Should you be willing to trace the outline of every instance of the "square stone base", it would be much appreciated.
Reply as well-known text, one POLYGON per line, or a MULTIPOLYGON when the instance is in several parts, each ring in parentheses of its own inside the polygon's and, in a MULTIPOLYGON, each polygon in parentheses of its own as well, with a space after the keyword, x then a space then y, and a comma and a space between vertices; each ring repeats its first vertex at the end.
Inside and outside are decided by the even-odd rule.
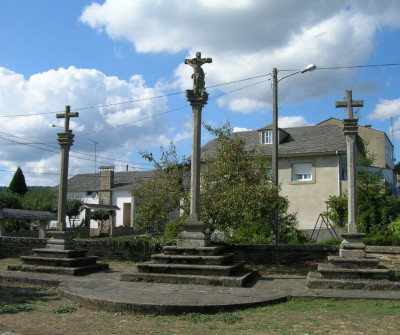
POLYGON ((178 247, 207 247, 211 246, 210 234, 207 233, 206 230, 209 226, 209 224, 201 221, 185 221, 180 224, 183 227, 184 231, 178 235, 178 239, 177 244, 178 247))

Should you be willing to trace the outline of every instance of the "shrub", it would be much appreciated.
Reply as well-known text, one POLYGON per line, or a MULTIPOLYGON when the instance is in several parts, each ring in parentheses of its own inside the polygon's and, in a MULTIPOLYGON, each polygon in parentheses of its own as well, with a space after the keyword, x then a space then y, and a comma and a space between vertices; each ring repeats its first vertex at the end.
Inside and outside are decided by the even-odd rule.
POLYGON ((400 238, 393 235, 369 235, 362 239, 363 241, 366 245, 375 246, 400 246, 400 238))

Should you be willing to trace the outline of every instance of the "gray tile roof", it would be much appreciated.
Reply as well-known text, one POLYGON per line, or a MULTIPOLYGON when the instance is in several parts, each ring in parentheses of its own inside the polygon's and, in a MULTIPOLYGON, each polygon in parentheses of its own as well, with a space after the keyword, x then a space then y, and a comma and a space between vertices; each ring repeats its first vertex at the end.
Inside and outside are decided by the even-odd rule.
MULTIPOLYGON (((337 150, 340 154, 346 152, 346 142, 342 127, 335 125, 317 125, 311 126, 285 128, 280 129, 289 135, 280 141, 282 141, 279 146, 279 156, 285 156, 321 155, 330 154, 335 154, 337 150)), ((234 134, 245 141, 245 146, 246 150, 256 148, 260 151, 262 150, 267 157, 272 155, 272 144, 260 144, 260 132, 254 129, 254 131, 235 132, 234 134)), ((213 156, 215 153, 215 148, 216 140, 212 140, 204 145, 201 150, 201 156, 203 160, 207 156, 213 156)), ((272 129, 268 126, 260 129, 272 129)))
POLYGON ((55 220, 56 218, 57 217, 53 214, 49 212, 43 211, 35 211, 16 209, 11 209, 1 208, 0 211, 0 218, 3 219, 7 218, 14 219, 18 219, 39 220, 55 220))
MULTIPOLYGON (((129 191, 133 188, 136 179, 150 178, 154 175, 154 171, 130 171, 126 172, 114 172, 114 186, 111 190, 118 191, 129 191)), ((80 174, 76 175, 68 180, 68 192, 78 192, 95 191, 99 190, 100 174, 96 173, 97 174, 80 174)))

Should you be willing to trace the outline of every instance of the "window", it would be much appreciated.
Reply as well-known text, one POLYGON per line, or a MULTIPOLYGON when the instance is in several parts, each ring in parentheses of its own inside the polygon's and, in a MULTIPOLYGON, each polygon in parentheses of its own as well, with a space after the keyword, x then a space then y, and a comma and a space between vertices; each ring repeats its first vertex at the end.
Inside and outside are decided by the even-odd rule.
POLYGON ((393 160, 393 148, 391 144, 390 145, 387 139, 385 139, 385 153, 387 158, 392 162, 393 160))
POLYGON ((272 130, 267 130, 262 132, 262 144, 272 144, 272 130))
POLYGON ((313 180, 312 175, 312 163, 300 163, 298 164, 293 164, 292 167, 292 180, 295 181, 299 182, 304 181, 311 181, 313 180))

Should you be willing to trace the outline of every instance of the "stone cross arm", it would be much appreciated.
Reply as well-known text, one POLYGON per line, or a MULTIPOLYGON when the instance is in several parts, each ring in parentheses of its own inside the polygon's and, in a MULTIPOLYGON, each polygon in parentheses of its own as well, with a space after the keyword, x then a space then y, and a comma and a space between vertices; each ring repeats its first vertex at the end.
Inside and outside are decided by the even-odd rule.
POLYGON ((364 106, 364 102, 363 100, 359 100, 353 101, 352 98, 352 92, 351 90, 347 90, 346 93, 346 100, 344 101, 336 101, 335 103, 335 107, 338 108, 347 108, 347 118, 349 119, 353 119, 353 107, 362 107, 364 106))
POLYGON ((77 117, 80 115, 76 112, 70 112, 70 106, 65 106, 65 113, 56 114, 56 118, 65 118, 64 127, 64 132, 69 132, 69 119, 72 117, 77 117))

